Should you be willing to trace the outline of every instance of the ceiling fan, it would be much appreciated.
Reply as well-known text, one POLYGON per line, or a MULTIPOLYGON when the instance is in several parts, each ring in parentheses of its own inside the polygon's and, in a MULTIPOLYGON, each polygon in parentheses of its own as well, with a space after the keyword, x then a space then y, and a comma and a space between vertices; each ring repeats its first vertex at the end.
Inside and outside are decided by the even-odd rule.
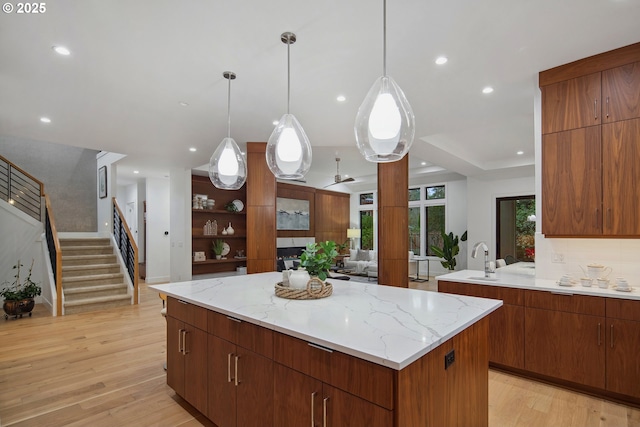
POLYGON ((344 179, 342 179, 342 178, 339 171, 339 165, 340 159, 341 158, 337 157, 335 158, 336 162, 336 166, 337 172, 335 176, 334 177, 334 182, 325 186, 324 188, 328 187, 332 185, 343 183, 351 182, 355 181, 355 179, 351 177, 344 179))

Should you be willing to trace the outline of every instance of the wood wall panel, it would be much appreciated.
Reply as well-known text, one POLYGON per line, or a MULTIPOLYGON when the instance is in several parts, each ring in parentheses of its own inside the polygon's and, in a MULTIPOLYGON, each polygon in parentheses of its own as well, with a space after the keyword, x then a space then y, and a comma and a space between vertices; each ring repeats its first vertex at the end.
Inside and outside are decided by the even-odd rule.
POLYGON ((539 74, 539 86, 544 86, 604 70, 621 66, 637 61, 640 56, 640 42, 627 46, 566 64, 544 71, 539 74))
POLYGON ((248 274, 276 270, 276 217, 275 213, 276 201, 276 182, 275 177, 268 168, 265 157, 266 143, 247 142, 247 200, 246 204, 247 214, 247 270, 248 274))
POLYGON ((315 197, 315 212, 316 216, 315 223, 315 232, 316 241, 322 241, 331 240, 341 244, 347 240, 346 231, 350 224, 350 194, 324 190, 316 190, 315 197))
POLYGON ((408 287, 408 249, 409 245, 408 234, 408 155, 396 162, 378 164, 378 283, 381 284, 402 287, 408 287))

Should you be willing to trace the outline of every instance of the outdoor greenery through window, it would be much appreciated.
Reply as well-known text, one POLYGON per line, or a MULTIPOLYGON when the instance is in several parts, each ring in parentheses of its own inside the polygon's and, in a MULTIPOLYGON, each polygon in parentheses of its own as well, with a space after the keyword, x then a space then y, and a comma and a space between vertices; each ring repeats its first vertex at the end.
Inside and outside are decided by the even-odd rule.
POLYGON ((373 210, 367 210, 365 211, 360 211, 360 222, 361 234, 360 249, 374 249, 373 244, 374 229, 373 228, 373 210))
POLYGON ((420 215, 421 207, 409 207, 409 251, 413 251, 415 255, 421 255, 421 226, 420 215))
POLYGON ((420 188, 410 188, 408 192, 408 199, 410 202, 413 201, 418 201, 421 199, 421 195, 420 188))
POLYGON ((500 198, 496 199, 497 203, 497 237, 496 235, 498 257, 503 259, 511 255, 520 261, 534 261, 535 257, 535 220, 533 220, 535 215, 535 200, 534 196, 520 196, 514 197, 500 198))
POLYGON ((427 200, 442 199, 446 198, 445 197, 445 186, 443 185, 439 185, 441 186, 436 186, 426 187, 426 196, 427 200))
POLYGON ((431 251, 431 246, 434 245, 441 248, 443 247, 442 231, 445 230, 445 205, 433 205, 425 207, 425 214, 427 226, 427 240, 426 251, 427 255, 436 255, 431 251))

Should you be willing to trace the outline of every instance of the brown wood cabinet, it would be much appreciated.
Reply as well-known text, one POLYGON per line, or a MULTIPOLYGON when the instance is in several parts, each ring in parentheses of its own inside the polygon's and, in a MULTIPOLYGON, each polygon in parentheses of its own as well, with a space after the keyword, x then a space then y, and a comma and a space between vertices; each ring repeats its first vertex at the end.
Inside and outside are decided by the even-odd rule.
POLYGON ((637 360, 640 347, 640 301, 608 299, 606 307, 607 315, 606 329, 608 336, 605 344, 606 348, 606 389, 612 392, 640 399, 640 365, 637 360))
POLYGON ((546 236, 640 237, 639 190, 634 184, 640 177, 637 165, 640 155, 638 138, 640 127, 636 121, 640 116, 640 44, 635 44, 539 73, 542 94, 542 231, 546 236))
POLYGON ((503 306, 489 315, 489 363, 520 369, 524 369, 524 290, 520 289, 489 286, 446 281, 438 281, 438 292, 442 292, 463 295, 503 300, 503 306))
POLYGON ((207 176, 192 175, 192 194, 206 195, 208 199, 215 199, 215 205, 213 209, 192 209, 192 252, 205 252, 206 261, 192 261, 192 274, 196 275, 227 271, 235 271, 237 266, 245 266, 248 260, 235 258, 238 250, 242 250, 246 254, 246 239, 247 229, 245 208, 239 212, 230 212, 224 208, 226 204, 235 200, 240 200, 244 204, 246 200, 246 185, 239 190, 220 190, 214 187, 207 176), (229 245, 230 250, 225 259, 216 260, 212 248, 212 242, 219 238, 229 245), (217 235, 204 235, 204 227, 207 221, 217 221, 217 235), (230 225, 234 230, 234 235, 223 235, 222 231, 230 225))
POLYGON ((266 427, 273 425, 273 403, 271 395, 273 386, 272 331, 217 313, 209 311, 208 326, 209 330, 208 347, 211 364, 208 373, 209 400, 206 415, 219 427, 251 426, 266 427))
POLYGON ((169 297, 167 303, 167 384, 188 402, 201 412, 206 413, 208 393, 206 377, 208 363, 207 348, 206 317, 206 310, 188 303, 169 297))

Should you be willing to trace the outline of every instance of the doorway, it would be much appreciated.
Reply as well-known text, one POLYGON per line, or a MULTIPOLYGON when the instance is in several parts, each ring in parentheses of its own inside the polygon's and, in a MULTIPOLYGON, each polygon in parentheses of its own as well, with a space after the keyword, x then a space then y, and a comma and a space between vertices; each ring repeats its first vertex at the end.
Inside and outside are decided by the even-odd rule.
POLYGON ((520 196, 500 198, 496 198, 496 218, 497 222, 496 227, 496 258, 503 259, 509 263, 512 261, 520 261, 533 262, 535 258, 535 195, 527 195, 525 196, 520 196))

